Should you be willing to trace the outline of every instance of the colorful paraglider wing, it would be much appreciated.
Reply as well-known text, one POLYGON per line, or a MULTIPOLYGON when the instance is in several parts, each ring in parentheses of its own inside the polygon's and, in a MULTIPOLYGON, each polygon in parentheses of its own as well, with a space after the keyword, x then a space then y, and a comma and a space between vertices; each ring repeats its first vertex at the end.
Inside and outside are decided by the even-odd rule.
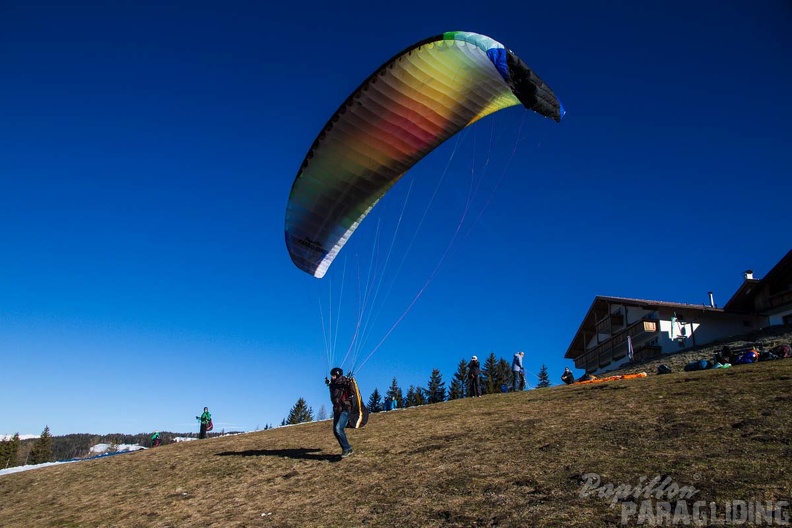
POLYGON ((335 257, 367 214, 404 173, 436 147, 463 128, 496 111, 520 104, 558 122, 565 113, 554 93, 514 53, 489 37, 469 32, 449 32, 414 45, 387 62, 361 85, 342 105, 325 126, 306 155, 292 187, 287 207, 285 227, 286 244, 293 262, 301 269, 319 278, 323 277, 335 257))

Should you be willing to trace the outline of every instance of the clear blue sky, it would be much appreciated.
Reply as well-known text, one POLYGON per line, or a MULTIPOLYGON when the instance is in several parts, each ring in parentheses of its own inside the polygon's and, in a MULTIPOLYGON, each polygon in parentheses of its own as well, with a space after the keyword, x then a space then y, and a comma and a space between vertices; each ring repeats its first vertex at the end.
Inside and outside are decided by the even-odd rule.
MULTIPOLYGON (((285 204, 296 171, 320 128, 352 90, 387 58, 420 39, 453 29, 485 33, 513 49, 555 90, 568 112, 560 125, 515 108, 476 124, 455 152, 456 138, 435 152, 393 190, 426 197, 445 173, 432 209, 408 201, 404 216, 414 222, 428 212, 406 264, 371 336, 368 351, 392 325, 443 254, 460 217, 471 175, 493 196, 472 208, 479 221, 466 224, 434 279, 393 332, 358 372, 363 392, 386 389, 394 375, 402 387, 425 385, 433 368, 440 369, 448 386, 458 361, 492 353, 507 359, 521 349, 531 373, 546 363, 555 382, 568 362, 562 357, 594 297, 599 294, 705 304, 709 290, 721 306, 739 286, 746 268, 761 277, 789 250, 792 149, 792 8, 788 1, 757 2, 519 2, 508 8, 476 2, 328 3, 254 2, 78 3, 3 2, 0 6, 0 332, 2 433, 38 433, 48 424, 53 434, 197 430, 196 414, 209 405, 218 428, 250 430, 279 423, 300 396, 316 411, 328 400, 323 380, 328 366, 318 306, 341 291, 340 278, 317 281, 291 264, 283 238, 285 204)), ((401 207, 395 201, 381 204, 383 219, 401 207)), ((343 291, 348 300, 358 295, 351 285, 343 291)), ((350 341, 339 332, 340 349, 350 341)))

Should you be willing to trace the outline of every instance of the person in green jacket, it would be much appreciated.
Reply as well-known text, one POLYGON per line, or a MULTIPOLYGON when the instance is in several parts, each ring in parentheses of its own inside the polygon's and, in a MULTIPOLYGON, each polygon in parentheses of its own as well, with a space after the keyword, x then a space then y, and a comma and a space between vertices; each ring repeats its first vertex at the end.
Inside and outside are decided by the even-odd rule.
POLYGON ((196 419, 200 420, 200 426, 199 439, 205 439, 208 427, 212 420, 211 415, 208 410, 208 407, 204 407, 204 411, 200 416, 196 416, 196 419))
POLYGON ((160 432, 156 431, 152 434, 151 439, 151 443, 152 447, 156 447, 160 445, 161 443, 160 432))

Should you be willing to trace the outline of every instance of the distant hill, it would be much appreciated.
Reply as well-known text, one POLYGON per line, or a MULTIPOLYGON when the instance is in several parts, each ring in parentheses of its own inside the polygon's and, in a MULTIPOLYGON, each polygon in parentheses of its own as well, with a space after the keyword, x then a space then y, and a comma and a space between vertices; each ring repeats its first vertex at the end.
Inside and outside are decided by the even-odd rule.
POLYGON ((461 400, 373 414, 365 428, 348 433, 356 454, 342 461, 328 421, 175 444, 122 455, 0 476, 0 525, 11 527, 46 526, 127 526, 418 527, 579 527, 671 524, 672 516, 705 525, 721 525, 725 515, 745 515, 746 521, 779 509, 788 519, 792 481, 792 358, 718 370, 687 372, 597 384, 564 386, 461 400))

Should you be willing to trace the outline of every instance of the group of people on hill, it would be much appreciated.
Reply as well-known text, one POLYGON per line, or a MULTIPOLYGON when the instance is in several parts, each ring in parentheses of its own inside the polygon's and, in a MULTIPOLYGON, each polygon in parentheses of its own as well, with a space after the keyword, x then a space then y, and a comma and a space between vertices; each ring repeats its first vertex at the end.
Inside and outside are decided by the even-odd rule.
MULTIPOLYGON (((481 367, 477 357, 475 354, 467 365, 468 387, 468 397, 481 397, 482 393, 481 384, 481 367)), ((524 352, 520 351, 513 356, 512 365, 513 382, 512 387, 513 392, 524 390, 526 386, 525 371, 522 361, 524 356, 524 352)), ((502 392, 508 392, 508 387, 504 386, 502 392)))

